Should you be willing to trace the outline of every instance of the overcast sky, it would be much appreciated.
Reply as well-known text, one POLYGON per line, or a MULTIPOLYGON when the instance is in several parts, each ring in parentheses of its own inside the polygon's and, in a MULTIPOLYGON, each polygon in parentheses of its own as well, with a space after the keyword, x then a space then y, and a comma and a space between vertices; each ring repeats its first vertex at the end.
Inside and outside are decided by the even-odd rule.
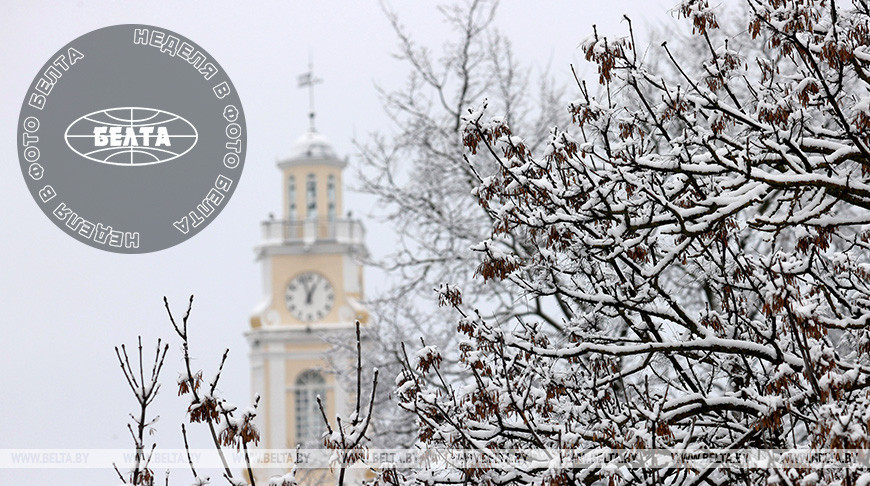
MULTIPOLYGON (((197 294, 190 326, 196 363, 212 373, 225 346, 232 349, 220 389, 231 401, 244 405, 250 398, 247 349, 243 336, 252 309, 262 298, 261 280, 252 249, 260 236, 259 222, 270 212, 280 213, 280 181, 275 159, 288 153, 293 141, 306 130, 307 92, 296 88, 296 76, 307 69, 309 52, 313 55, 316 74, 325 81, 317 89, 318 127, 355 166, 353 139, 364 140, 370 131, 390 131, 375 90, 376 83, 387 89, 402 87, 408 68, 392 57, 397 42, 376 1, 112 1, 4 0, 0 15, 0 129, 0 207, 5 209, 0 236, 0 448, 126 448, 132 446, 125 424, 134 403, 115 359, 113 345, 133 342, 142 334, 149 348, 159 335, 176 345, 160 299, 166 294, 181 313, 188 294, 197 294), (94 249, 67 236, 46 218, 29 194, 20 171, 15 144, 18 116, 26 90, 40 68, 59 48, 75 38, 100 27, 125 23, 153 24, 179 33, 198 43, 223 66, 239 91, 247 118, 248 148, 243 176, 228 206, 204 231, 176 247, 152 254, 121 255, 94 249)), ((668 12, 674 0, 543 1, 504 0, 496 24, 512 39, 519 58, 539 70, 551 65, 554 78, 570 81, 569 63, 590 71, 577 47, 597 23, 600 32, 624 34, 623 13, 631 15, 641 33, 645 24, 673 23, 668 12)), ((158 447, 180 448, 179 425, 185 402, 175 396, 175 379, 180 366, 179 354, 172 348, 165 367, 163 392, 156 402, 158 447)), ((0 485, 41 486, 59 480, 61 484, 115 484, 117 479, 111 470, 0 470, 0 485)), ((404 22, 420 41, 436 48, 450 34, 429 2, 395 2, 404 22)), ((369 228, 369 248, 378 255, 390 249, 374 245, 388 229, 374 223, 367 198, 346 190, 347 201, 369 228)), ((189 472, 178 470, 174 484, 189 484, 189 472)), ((377 275, 369 274, 368 291, 377 292, 377 275)))

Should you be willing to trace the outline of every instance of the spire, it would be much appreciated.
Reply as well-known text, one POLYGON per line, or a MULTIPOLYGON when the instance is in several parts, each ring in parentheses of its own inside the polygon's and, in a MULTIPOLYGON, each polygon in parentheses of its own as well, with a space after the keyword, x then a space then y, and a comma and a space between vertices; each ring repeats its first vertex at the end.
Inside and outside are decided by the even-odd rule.
POLYGON ((309 124, 310 122, 309 131, 312 132, 316 132, 315 125, 314 93, 314 86, 317 84, 322 83, 322 79, 316 78, 314 75, 313 66, 313 62, 309 54, 309 61, 308 72, 302 74, 298 76, 298 87, 308 87, 309 91, 309 124))

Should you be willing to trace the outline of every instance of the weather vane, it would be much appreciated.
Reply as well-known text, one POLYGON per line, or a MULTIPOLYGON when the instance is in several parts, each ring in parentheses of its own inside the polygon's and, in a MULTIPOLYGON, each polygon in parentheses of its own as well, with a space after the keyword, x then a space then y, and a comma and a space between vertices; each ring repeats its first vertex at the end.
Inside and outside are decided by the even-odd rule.
POLYGON ((309 55, 309 71, 298 76, 298 87, 309 87, 309 113, 310 131, 315 132, 315 119, 314 96, 314 86, 317 84, 322 83, 322 79, 316 78, 313 72, 313 63, 309 55))

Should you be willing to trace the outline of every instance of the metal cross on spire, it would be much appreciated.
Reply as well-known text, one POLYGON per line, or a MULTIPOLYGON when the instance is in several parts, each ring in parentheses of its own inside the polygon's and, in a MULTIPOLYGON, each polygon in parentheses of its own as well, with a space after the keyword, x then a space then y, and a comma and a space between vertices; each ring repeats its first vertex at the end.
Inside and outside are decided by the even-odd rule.
POLYGON ((314 86, 317 84, 322 83, 322 79, 316 78, 313 71, 313 63, 309 55, 309 71, 298 76, 298 87, 308 87, 309 91, 309 113, 310 131, 312 132, 316 131, 315 126, 314 90, 314 86))

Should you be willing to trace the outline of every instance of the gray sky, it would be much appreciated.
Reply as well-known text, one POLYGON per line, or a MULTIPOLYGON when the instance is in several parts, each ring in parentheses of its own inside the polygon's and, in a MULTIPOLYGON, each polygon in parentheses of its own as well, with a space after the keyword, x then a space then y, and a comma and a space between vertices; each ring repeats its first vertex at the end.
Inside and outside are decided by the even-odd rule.
MULTIPOLYGON (((192 351, 209 376, 226 346, 232 349, 220 389, 233 402, 244 406, 250 397, 246 343, 242 337, 251 311, 261 297, 259 266, 254 264, 252 247, 259 241, 259 223, 270 211, 280 215, 280 180, 274 159, 288 153, 293 141, 306 130, 307 92, 296 88, 296 76, 307 69, 309 51, 313 54, 316 74, 326 81, 317 88, 318 127, 354 165, 352 140, 376 130, 390 130, 374 88, 376 83, 388 89, 402 87, 408 69, 390 55, 396 51, 396 40, 376 1, 112 1, 4 0, 0 15, 0 97, 0 206, 7 208, 0 229, 0 448, 126 448, 132 446, 125 424, 134 402, 116 362, 113 346, 124 342, 132 346, 140 333, 149 349, 159 335, 176 345, 160 299, 166 294, 181 314, 188 294, 197 294, 191 321, 192 351), (17 160, 15 142, 19 109, 33 77, 54 52, 74 38, 101 27, 125 23, 151 24, 178 32, 201 45, 224 67, 241 95, 247 119, 248 147, 244 173, 229 206, 204 231, 181 245, 153 254, 119 255, 91 248, 64 234, 45 217, 27 191, 17 160)), ((546 1, 504 0, 496 23, 512 40, 520 60, 541 69, 550 64, 553 77, 568 83, 570 62, 589 72, 577 47, 597 23, 601 33, 624 34, 623 13, 628 13, 638 25, 667 23, 673 0, 546 1)), ((159 448, 181 447, 179 425, 186 404, 175 396, 175 379, 180 366, 180 355, 172 348, 164 370, 164 387, 153 410, 161 415, 156 436, 159 448)), ((0 484, 43 485, 59 479, 64 484, 115 484, 117 479, 111 470, 44 470, 0 469, 0 484)), ((425 43, 436 48, 450 34, 429 2, 395 2, 406 25, 425 43)), ((367 219, 370 249, 377 254, 390 249, 372 245, 389 229, 367 219)), ((368 207, 372 201, 346 190, 348 207, 368 207)), ((179 469, 172 484, 189 484, 189 472, 179 469)), ((378 275, 371 274, 366 286, 370 294, 378 289, 378 275)), ((204 430, 194 427, 192 434, 202 436, 204 430)), ((353 211, 366 219, 369 211, 353 211)))

